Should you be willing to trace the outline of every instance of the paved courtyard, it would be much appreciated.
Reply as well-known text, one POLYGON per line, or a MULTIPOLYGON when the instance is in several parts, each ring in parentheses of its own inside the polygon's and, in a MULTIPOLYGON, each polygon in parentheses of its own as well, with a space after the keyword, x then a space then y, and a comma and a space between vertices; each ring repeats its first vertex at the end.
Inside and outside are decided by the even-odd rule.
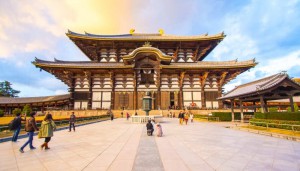
POLYGON ((77 128, 76 132, 69 132, 65 130, 55 132, 54 136, 49 145, 51 149, 47 151, 41 150, 37 147, 42 144, 43 140, 34 136, 34 145, 38 149, 30 151, 28 146, 24 149, 25 153, 21 154, 18 150, 27 139, 20 139, 18 143, 6 142, 0 144, 0 170, 28 170, 32 171, 39 170, 56 170, 60 171, 77 170, 93 170, 97 171, 106 170, 116 170, 120 171, 139 170, 151 170, 155 171, 164 170, 174 171, 197 170, 287 170, 300 170, 300 143, 298 142, 244 132, 223 127, 222 124, 197 122, 186 125, 178 125, 177 119, 170 119, 166 118, 162 124, 164 137, 146 136, 146 129, 144 124, 132 124, 124 119, 117 119, 113 121, 106 121, 88 125, 77 128))

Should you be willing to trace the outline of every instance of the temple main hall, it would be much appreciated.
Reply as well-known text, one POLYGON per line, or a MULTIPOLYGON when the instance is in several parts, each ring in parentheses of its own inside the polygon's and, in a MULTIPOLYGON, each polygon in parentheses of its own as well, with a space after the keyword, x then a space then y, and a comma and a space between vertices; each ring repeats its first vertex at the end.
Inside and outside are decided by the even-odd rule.
POLYGON ((152 34, 136 33, 132 29, 129 34, 113 35, 101 35, 88 33, 82 34, 69 31, 66 34, 69 38, 90 60, 88 61, 67 61, 55 59, 52 61, 48 61, 36 58, 33 64, 37 67, 53 75, 68 85, 70 94, 69 109, 103 109, 126 110, 138 110, 142 108, 142 98, 148 91, 153 99, 152 110, 181 109, 223 109, 223 101, 216 99, 222 95, 223 86, 238 75, 257 65, 254 59, 243 61, 232 60, 230 61, 204 61, 207 56, 225 37, 224 33, 212 35, 202 34, 204 35, 186 36, 170 35, 164 34, 163 30, 152 34))

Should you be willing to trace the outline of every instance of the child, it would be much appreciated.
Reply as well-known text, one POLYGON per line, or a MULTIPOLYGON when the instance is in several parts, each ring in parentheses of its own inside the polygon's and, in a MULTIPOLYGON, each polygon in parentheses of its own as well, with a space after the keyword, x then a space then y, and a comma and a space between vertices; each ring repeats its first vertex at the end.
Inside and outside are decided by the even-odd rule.
POLYGON ((162 137, 163 133, 162 128, 160 124, 161 123, 157 123, 156 128, 157 126, 157 135, 158 137, 162 137))

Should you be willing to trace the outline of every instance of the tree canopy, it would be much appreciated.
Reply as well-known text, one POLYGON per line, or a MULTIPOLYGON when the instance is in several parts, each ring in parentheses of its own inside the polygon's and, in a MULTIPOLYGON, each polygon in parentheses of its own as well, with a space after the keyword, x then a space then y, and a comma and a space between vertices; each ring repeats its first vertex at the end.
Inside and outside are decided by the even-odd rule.
POLYGON ((21 92, 17 90, 16 90, 11 87, 13 85, 10 82, 6 81, 2 82, 0 82, 0 97, 18 97, 18 94, 21 92))

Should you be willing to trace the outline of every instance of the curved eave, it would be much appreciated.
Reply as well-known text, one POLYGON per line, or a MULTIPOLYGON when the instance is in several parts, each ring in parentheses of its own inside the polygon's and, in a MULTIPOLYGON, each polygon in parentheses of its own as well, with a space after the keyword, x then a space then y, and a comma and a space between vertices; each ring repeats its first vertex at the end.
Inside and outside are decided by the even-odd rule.
MULTIPOLYGON (((82 65, 78 64, 76 65, 72 65, 64 63, 59 64, 51 63, 42 63, 32 62, 36 67, 43 68, 61 68, 78 69, 106 69, 123 68, 121 69, 133 68, 133 65, 115 66, 117 65, 113 66, 114 65, 110 66, 106 65, 106 66, 88 65, 82 65)), ((103 64, 107 64, 105 63, 100 63, 103 64)))
POLYGON ((168 68, 177 69, 186 69, 184 68, 189 69, 233 69, 242 68, 249 69, 257 65, 255 64, 251 64, 253 65, 240 65, 224 66, 219 66, 215 65, 207 66, 202 65, 196 66, 175 66, 165 65, 161 66, 161 68, 170 69, 168 68))
POLYGON ((122 56, 123 60, 130 60, 135 58, 136 56, 137 55, 141 53, 153 53, 157 55, 161 60, 166 61, 170 61, 174 58, 172 56, 166 55, 158 49, 157 48, 149 47, 141 47, 136 49, 128 55, 126 55, 122 56))
POLYGON ((113 36, 115 35, 109 36, 93 36, 89 34, 88 35, 80 34, 72 32, 73 33, 66 33, 66 34, 69 38, 78 39, 97 40, 101 40, 105 41, 105 40, 124 41, 194 41, 213 40, 221 40, 225 38, 227 36, 222 33, 210 36, 203 35, 195 36, 177 36, 169 35, 151 36, 147 35, 143 36, 141 35, 137 35, 121 36, 113 36))

